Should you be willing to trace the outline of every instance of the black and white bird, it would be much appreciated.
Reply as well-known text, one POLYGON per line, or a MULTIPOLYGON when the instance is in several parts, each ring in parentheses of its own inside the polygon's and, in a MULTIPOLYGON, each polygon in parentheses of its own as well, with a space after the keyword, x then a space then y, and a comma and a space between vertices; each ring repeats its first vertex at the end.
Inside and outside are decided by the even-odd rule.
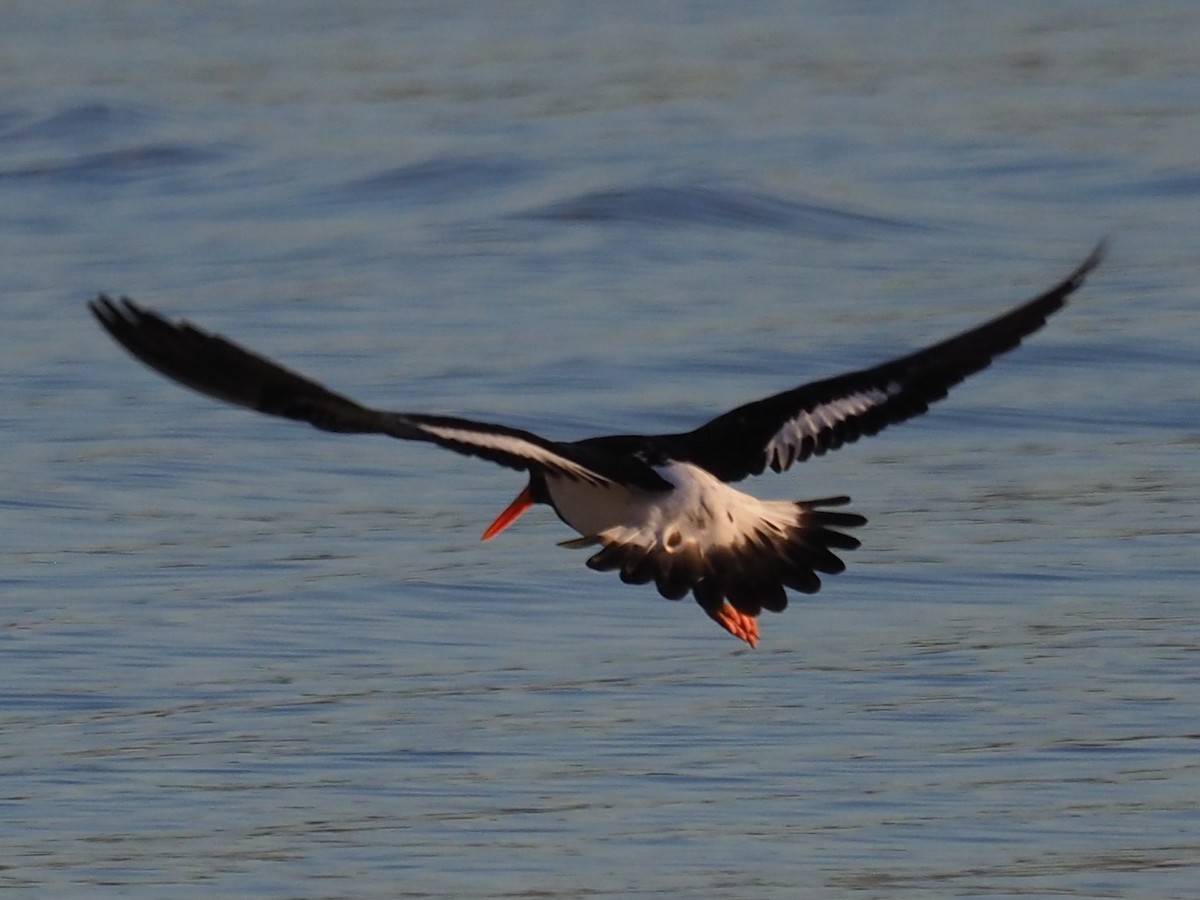
POLYGON ((446 416, 378 410, 360 404, 239 345, 185 322, 171 321, 124 298, 116 302, 102 295, 89 306, 104 329, 134 357, 167 377, 201 393, 266 414, 301 421, 330 432, 372 434, 426 442, 528 473, 528 485, 482 534, 485 541, 505 529, 533 504, 546 504, 580 536, 561 544, 569 548, 600 547, 586 562, 592 570, 617 570, 623 582, 638 584, 654 581, 661 596, 678 601, 690 592, 704 611, 724 629, 754 647, 760 638, 756 618, 763 609, 780 613, 788 604, 786 589, 812 594, 821 587, 820 575, 840 573, 846 567, 836 552, 856 549, 860 542, 844 531, 865 525, 865 517, 843 510, 850 497, 839 496, 795 502, 760 500, 730 485, 769 468, 777 472, 923 413, 954 386, 1041 328, 1079 286, 1104 255, 1102 243, 1072 274, 1045 293, 984 324, 949 339, 873 367, 802 385, 733 409, 689 432, 653 435, 612 435, 562 443, 511 427, 446 416))

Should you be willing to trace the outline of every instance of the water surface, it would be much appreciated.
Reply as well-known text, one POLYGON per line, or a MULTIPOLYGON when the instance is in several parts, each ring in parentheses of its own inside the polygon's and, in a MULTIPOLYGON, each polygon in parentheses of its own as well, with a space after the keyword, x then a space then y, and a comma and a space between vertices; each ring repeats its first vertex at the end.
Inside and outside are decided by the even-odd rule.
POLYGON ((7 306, 0 358, 6 450, 0 504, 1 885, 15 896, 243 897, 962 896, 1192 897, 1199 869, 1197 490, 1200 79, 1195 64, 1200 23, 1190 3, 1002 4, 679 4, 669 13, 619 5, 363 3, 230 6, 8 3, 0 43, 0 281, 7 306), (964 386, 926 418, 747 488, 774 498, 849 493, 870 522, 846 572, 781 616, 766 615, 761 649, 745 651, 698 611, 585 569, 545 510, 489 545, 476 537, 522 484, 520 476, 425 447, 324 435, 209 403, 138 368, 92 324, 82 304, 99 290, 124 294, 235 337, 372 404, 503 420, 557 437, 686 427, 757 395, 887 358, 993 315, 1064 276, 1105 233, 1113 252, 1074 303, 1029 344, 964 386))

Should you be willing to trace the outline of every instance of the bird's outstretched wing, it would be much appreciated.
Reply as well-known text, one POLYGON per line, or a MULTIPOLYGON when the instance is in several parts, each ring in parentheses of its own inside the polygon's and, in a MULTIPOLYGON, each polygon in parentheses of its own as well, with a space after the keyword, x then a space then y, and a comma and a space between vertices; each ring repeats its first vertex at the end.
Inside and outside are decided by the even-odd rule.
POLYGON ((875 367, 808 384, 735 408, 691 432, 652 438, 673 457, 699 465, 724 481, 734 481, 762 473, 767 466, 778 472, 813 455, 819 455, 922 413, 966 377, 987 367, 994 358, 1018 346, 1022 340, 1042 327, 1050 315, 1059 310, 1104 256, 1105 245, 1102 241, 1076 270, 1050 290, 991 321, 942 342, 875 367))
POLYGON ((633 459, 611 459, 582 447, 549 441, 528 431, 452 417, 384 411, 366 407, 227 339, 184 322, 173 322, 124 298, 116 302, 103 295, 88 305, 103 328, 135 358, 171 379, 201 393, 257 412, 304 422, 329 432, 380 434, 402 439, 430 442, 450 450, 519 470, 537 469, 596 485, 633 484, 655 492, 671 488, 651 468, 633 459))

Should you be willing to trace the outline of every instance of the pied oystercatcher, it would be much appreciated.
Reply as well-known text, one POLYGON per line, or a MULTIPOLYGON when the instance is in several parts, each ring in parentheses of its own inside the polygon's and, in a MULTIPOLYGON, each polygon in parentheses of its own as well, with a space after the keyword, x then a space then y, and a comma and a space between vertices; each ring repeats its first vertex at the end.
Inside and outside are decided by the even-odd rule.
POLYGON ((838 509, 851 499, 845 495, 797 502, 760 500, 729 485, 769 467, 776 472, 920 414, 954 386, 1042 327, 1103 257, 1103 242, 1071 275, 1045 293, 972 330, 880 365, 807 384, 732 409, 690 432, 658 435, 615 435, 559 443, 519 429, 446 416, 378 410, 361 405, 228 340, 184 322, 172 322, 124 297, 118 303, 101 294, 89 307, 106 331, 137 359, 171 379, 206 395, 267 414, 302 421, 330 432, 375 434, 427 442, 529 473, 528 485, 483 533, 484 541, 497 535, 533 504, 546 503, 581 536, 560 544, 569 548, 601 547, 586 563, 595 570, 618 570, 623 582, 641 584, 654 581, 661 595, 676 601, 691 592, 704 611, 731 634, 756 647, 760 610, 781 611, 787 606, 786 588, 812 594, 820 588, 819 574, 837 574, 845 567, 834 551, 856 549, 860 541, 841 530, 865 525, 865 517, 838 509))

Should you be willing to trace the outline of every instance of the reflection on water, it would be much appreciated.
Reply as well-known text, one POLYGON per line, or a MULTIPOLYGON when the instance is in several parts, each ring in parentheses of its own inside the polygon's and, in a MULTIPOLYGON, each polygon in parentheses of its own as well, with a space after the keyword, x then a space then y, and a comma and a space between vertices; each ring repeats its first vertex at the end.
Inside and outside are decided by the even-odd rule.
POLYGON ((1151 3, 1133 23, 1119 6, 1068 16, 1030 3, 928 16, 762 4, 631 19, 580 6, 501 20, 478 9, 392 10, 362 7, 243 10, 237 26, 178 8, 135 7, 103 17, 39 6, 13 12, 0 113, 0 269, 6 282, 3 532, 2 887, 32 895, 393 897, 572 896, 1192 896, 1197 873, 1195 478, 1197 334, 1193 145, 1191 7, 1151 3), (849 493, 871 521, 848 571, 764 623, 761 649, 744 651, 695 610, 586 570, 547 511, 486 546, 476 539, 521 478, 420 446, 316 434, 202 401, 134 367, 89 321, 82 303, 99 290, 123 293, 232 335, 373 404, 499 419, 568 439, 605 431, 683 429, 750 397, 883 359, 991 315, 1062 277, 1103 233, 1114 235, 1112 257, 1048 329, 920 421, 748 489, 777 498, 849 493))

